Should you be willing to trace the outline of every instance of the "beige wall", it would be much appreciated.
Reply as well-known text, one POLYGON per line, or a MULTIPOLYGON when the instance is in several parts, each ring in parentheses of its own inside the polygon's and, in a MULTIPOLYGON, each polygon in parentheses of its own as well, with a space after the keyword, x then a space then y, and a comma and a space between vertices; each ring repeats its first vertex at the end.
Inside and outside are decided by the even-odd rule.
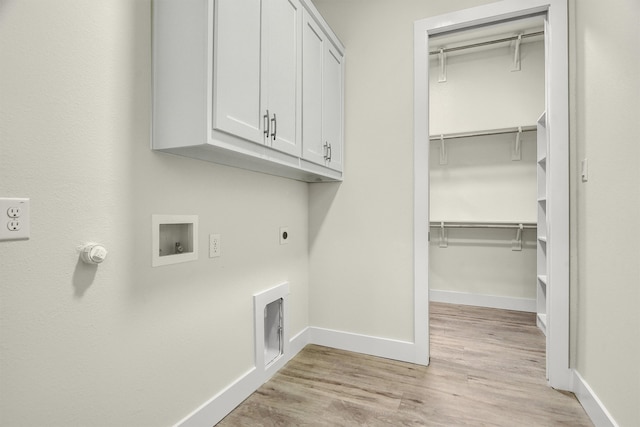
MULTIPOLYGON (((346 180, 341 186, 310 186, 311 324, 398 339, 412 339, 412 169, 412 24, 415 20, 484 3, 480 1, 454 2, 335 0, 313 0, 347 47, 346 110, 346 180)), ((638 75, 639 2, 632 0, 620 0, 614 4, 590 0, 571 1, 571 131, 572 291, 571 296, 572 358, 575 366, 622 427, 639 424, 640 378, 637 362, 640 358, 639 250, 640 184, 637 164, 640 159, 637 142, 640 93, 638 75), (581 158, 590 157, 590 182, 580 183, 578 165, 581 158)))
POLYGON ((575 368, 593 389, 620 426, 640 426, 640 254, 640 167, 640 146, 637 136, 640 132, 640 3, 636 0, 618 0, 612 3, 593 0, 575 0, 571 3, 572 59, 571 65, 572 101, 572 191, 575 196, 572 205, 572 221, 576 232, 573 236, 572 309, 575 368), (585 183, 578 179, 580 161, 589 158, 589 181, 585 183))
POLYGON ((489 2, 481 0, 456 1, 388 0, 313 0, 315 4, 346 47, 345 112, 345 181, 339 185, 310 185, 310 322, 314 326, 400 340, 413 341, 413 47, 413 24, 416 20, 489 2))
MULTIPOLYGON (((32 232, 30 241, 0 243, 0 425, 168 425, 178 420, 244 373, 253 363, 252 294, 285 279, 291 282, 292 331, 311 325, 398 339, 413 340, 412 221, 412 23, 418 19, 477 5, 488 1, 356 0, 318 0, 314 1, 347 46, 346 141, 346 181, 340 185, 308 185, 149 151, 150 85, 150 1, 142 0, 83 1, 0 0, 0 196, 31 197, 32 232), (150 268, 150 216, 154 213, 200 214, 201 257, 196 263, 150 268), (110 251, 107 261, 95 270, 78 264, 75 246, 87 240, 101 241, 110 251), (206 258, 206 235, 221 232, 223 257, 213 260, 206 258), (277 243, 277 227, 287 224, 294 240, 281 248, 277 243), (308 291, 308 270, 314 278, 308 291), (307 318, 307 291, 311 302, 307 318)), ((638 119, 638 3, 634 0, 618 0, 617 7, 593 0, 572 2, 572 140, 573 233, 572 316, 575 365, 621 426, 638 425, 640 339, 638 247, 639 232, 638 119), (590 182, 577 181, 576 162, 585 156, 590 158, 590 182)))
POLYGON ((174 424, 254 366, 253 294, 289 279, 292 333, 297 333, 307 326, 308 255, 308 184, 153 152, 150 148, 150 0, 85 1, 2 0, 0 6, 0 196, 31 197, 31 240, 0 244, 0 426, 158 426, 174 424), (196 262, 151 268, 151 214, 199 214, 200 259, 196 262), (104 244, 110 252, 106 261, 95 269, 78 263, 76 245, 93 240, 104 244), (208 259, 208 233, 222 234, 222 258, 208 259), (278 226, 288 226, 292 237, 288 246, 278 244, 278 226))
MULTIPOLYGON (((447 82, 439 82, 439 61, 437 55, 431 56, 429 74, 430 133, 434 135, 534 125, 545 108, 544 55, 544 41, 540 40, 521 45, 521 70, 513 73, 513 47, 508 44, 500 44, 480 50, 474 49, 449 55, 446 62, 447 82)), ((430 144, 429 162, 430 178, 430 221, 537 222, 536 132, 524 132, 521 139, 522 155, 520 161, 512 161, 511 154, 516 134, 447 140, 448 164, 440 165, 440 145, 437 141, 430 144)), ((536 285, 536 233, 534 229, 524 232, 522 250, 515 252, 511 249, 516 230, 448 230, 448 248, 440 248, 440 232, 432 227, 432 238, 429 247, 429 289, 434 290, 528 299, 535 311, 536 285)), ((455 34, 456 41, 478 42, 478 30, 455 34)), ((433 40, 435 46, 452 46, 452 38, 440 37, 433 40)), ((528 22, 526 32, 538 31, 534 24, 528 22)), ((498 35, 511 34, 511 28, 498 35)))

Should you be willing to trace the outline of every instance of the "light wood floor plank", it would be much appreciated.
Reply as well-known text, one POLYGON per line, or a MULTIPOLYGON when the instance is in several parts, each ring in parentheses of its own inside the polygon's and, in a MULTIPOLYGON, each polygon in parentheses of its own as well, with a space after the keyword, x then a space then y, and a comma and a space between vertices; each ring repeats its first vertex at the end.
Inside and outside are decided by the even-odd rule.
POLYGON ((574 395, 547 387, 545 377, 545 338, 535 325, 535 314, 439 303, 430 303, 431 361, 427 367, 312 345, 306 347, 270 380, 220 422, 219 426, 537 426, 593 426, 574 395))

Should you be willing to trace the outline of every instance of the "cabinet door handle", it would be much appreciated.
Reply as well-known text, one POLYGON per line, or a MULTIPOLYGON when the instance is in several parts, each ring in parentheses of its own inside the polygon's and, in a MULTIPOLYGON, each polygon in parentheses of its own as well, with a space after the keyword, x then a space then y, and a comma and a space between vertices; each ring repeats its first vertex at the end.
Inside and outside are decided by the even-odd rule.
POLYGON ((273 118, 271 121, 273 130, 271 136, 272 136, 272 140, 276 141, 277 126, 277 122, 276 115, 274 112, 273 117, 273 118))
POLYGON ((332 159, 332 144, 328 144, 328 160, 331 161, 332 159))
POLYGON ((270 129, 269 124, 269 110, 266 110, 266 115, 263 116, 263 120, 264 120, 263 124, 264 128, 264 132, 263 132, 266 138, 269 138, 270 129))
POLYGON ((323 154, 324 160, 328 160, 329 158, 329 146, 328 142, 325 141, 324 145, 323 146, 324 156, 323 154))

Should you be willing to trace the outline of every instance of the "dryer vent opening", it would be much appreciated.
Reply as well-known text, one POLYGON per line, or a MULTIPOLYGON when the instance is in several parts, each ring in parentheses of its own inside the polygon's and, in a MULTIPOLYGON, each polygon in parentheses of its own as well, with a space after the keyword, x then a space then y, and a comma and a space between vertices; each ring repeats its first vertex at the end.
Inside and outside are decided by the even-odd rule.
POLYGON ((283 299, 280 298, 268 304, 267 304, 264 310, 264 365, 266 367, 279 358, 283 353, 283 299))
POLYGON ((254 331, 255 341, 255 367, 263 382, 267 380, 287 362, 289 357, 289 332, 288 315, 289 309, 288 305, 289 285, 287 281, 276 286, 254 295, 254 315, 255 327, 254 331))

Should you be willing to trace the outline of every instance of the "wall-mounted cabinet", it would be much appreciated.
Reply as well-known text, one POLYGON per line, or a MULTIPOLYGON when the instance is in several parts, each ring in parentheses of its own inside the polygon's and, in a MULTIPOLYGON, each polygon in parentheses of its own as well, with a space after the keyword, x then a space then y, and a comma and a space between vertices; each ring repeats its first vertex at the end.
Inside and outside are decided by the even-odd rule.
POLYGON ((303 14, 303 29, 302 33, 303 47, 303 61, 302 65, 303 75, 303 156, 305 160, 342 172, 343 144, 343 77, 344 73, 343 55, 330 41, 328 36, 310 14, 305 10, 303 14))
POLYGON ((309 0, 155 0, 153 7, 153 149, 256 171, 310 182, 342 180, 342 148, 344 49, 309 0), (318 65, 308 60, 303 70, 303 61, 316 53, 307 49, 309 43, 303 43, 303 29, 311 21, 323 39, 323 52, 318 65), (315 143, 317 139, 323 141, 320 158, 313 158, 302 149, 315 143), (314 116, 320 108, 319 126, 308 124, 306 119, 314 116), (318 72, 321 81, 311 79, 318 72), (317 98, 317 104, 308 100, 317 98))

